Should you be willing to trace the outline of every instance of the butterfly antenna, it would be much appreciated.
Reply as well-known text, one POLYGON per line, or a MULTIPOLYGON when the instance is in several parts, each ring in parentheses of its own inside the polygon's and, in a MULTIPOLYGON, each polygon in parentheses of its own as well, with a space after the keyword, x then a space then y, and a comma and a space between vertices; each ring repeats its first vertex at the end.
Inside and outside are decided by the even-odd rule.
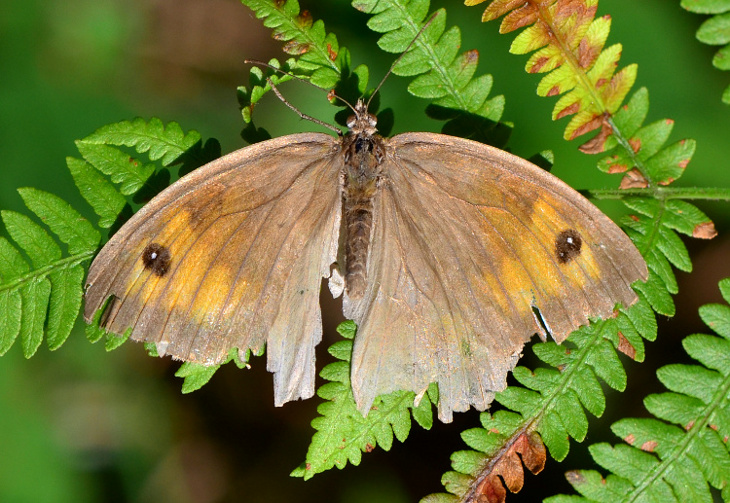
MULTIPOLYGON (((335 132, 340 136, 343 134, 341 130, 325 122, 303 113, 297 108, 289 102, 283 96, 278 89, 273 83, 269 77, 266 80, 276 95, 285 105, 296 113, 303 119, 310 121, 325 127, 335 132)), ((322 89, 311 82, 292 73, 262 61, 256 60, 245 59, 244 63, 268 68, 276 72, 283 74, 321 90, 322 89)), ((331 90, 328 96, 329 99, 336 98, 344 103, 354 111, 354 107, 348 102, 336 94, 331 90)))
POLYGON ((409 51, 423 33, 432 23, 439 14, 439 11, 436 11, 418 32, 405 49, 395 61, 376 87, 368 100, 367 105, 369 108, 370 102, 390 75, 395 67, 409 51))
POLYGON ((338 134, 339 137, 343 135, 342 131, 338 128, 321 120, 304 113, 296 107, 286 100, 286 98, 282 95, 278 89, 269 78, 266 79, 272 90, 275 94, 284 104, 298 115, 303 119, 307 120, 331 130, 338 134))
MULTIPOLYGON (((303 78, 292 73, 262 61, 256 60, 245 59, 244 63, 268 68, 276 72, 283 74, 321 90, 322 88, 303 78)), ((328 99, 337 99, 341 101, 354 111, 356 110, 349 102, 335 93, 332 89, 328 95, 328 99)), ((274 86, 268 78, 267 80, 273 89, 274 86)), ((281 99, 281 95, 276 91, 275 92, 281 99)))

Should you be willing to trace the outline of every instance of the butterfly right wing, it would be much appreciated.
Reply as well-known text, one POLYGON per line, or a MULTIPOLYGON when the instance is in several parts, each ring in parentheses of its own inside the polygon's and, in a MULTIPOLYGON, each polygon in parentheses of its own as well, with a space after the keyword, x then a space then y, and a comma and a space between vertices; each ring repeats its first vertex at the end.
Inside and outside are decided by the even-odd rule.
POLYGON ((617 302, 627 307, 637 299, 630 283, 647 277, 647 265, 628 237, 592 204, 557 178, 511 154, 469 140, 428 133, 405 133, 388 140, 381 189, 375 201, 371 252, 367 265, 368 287, 361 299, 344 298, 345 315, 359 323, 352 356, 352 387, 359 409, 367 412, 376 396, 396 390, 424 391, 432 381, 439 385, 439 418, 450 422, 453 411, 465 411, 471 406, 484 411, 496 392, 505 387, 507 373, 514 368, 524 344, 535 332, 545 337, 548 332, 559 342, 591 318, 611 316, 617 302))
POLYGON ((129 220, 103 248, 91 265, 87 281, 85 317, 89 322, 109 297, 113 297, 101 321, 105 329, 121 335, 131 328, 131 339, 156 343, 159 352, 186 361, 208 364, 220 362, 232 349, 260 351, 266 343, 268 356, 267 369, 275 374, 275 403, 313 396, 315 375, 314 349, 322 334, 319 294, 322 277, 328 277, 337 252, 341 209, 339 184, 340 160, 337 140, 329 135, 305 133, 277 138, 235 151, 190 173, 155 197, 129 220))

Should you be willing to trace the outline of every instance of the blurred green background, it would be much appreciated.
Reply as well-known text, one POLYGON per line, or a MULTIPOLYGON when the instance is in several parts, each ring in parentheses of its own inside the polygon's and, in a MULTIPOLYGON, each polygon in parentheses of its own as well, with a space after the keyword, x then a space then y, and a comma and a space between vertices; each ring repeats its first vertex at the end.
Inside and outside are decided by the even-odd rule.
MULTIPOLYGON (((272 405, 272 384, 262 359, 254 359, 252 370, 223 369, 200 391, 183 397, 172 361, 145 357, 142 346, 131 343, 108 355, 102 346, 87 343, 80 323, 65 345, 52 354, 43 346, 34 358, 24 361, 18 344, 0 360, 0 502, 316 502, 407 502, 441 489, 439 476, 449 468, 448 453, 462 447, 459 432, 478 423, 477 413, 459 414, 453 425, 436 425, 430 433, 415 429, 405 445, 364 455, 361 466, 319 475, 307 483, 287 476, 304 458, 318 399, 294 403, 277 410, 272 405)), ((249 79, 243 59, 281 57, 280 45, 237 0, 0 0, 0 208, 24 211, 16 188, 29 185, 59 194, 78 208, 86 208, 65 167, 65 157, 76 155, 73 142, 105 124, 139 116, 156 116, 219 139, 225 153, 243 146, 235 88, 249 79)), ((611 14, 613 22, 609 43, 623 43, 622 65, 639 63, 638 86, 649 87, 651 103, 649 122, 667 117, 676 121, 672 142, 690 136, 698 140, 698 150, 679 185, 729 187, 730 109, 719 101, 730 74, 717 71, 710 64, 714 50, 695 41, 694 32, 704 18, 682 11, 677 0, 603 0, 598 15, 611 14)), ((550 113, 555 100, 536 97, 538 78, 522 71, 526 57, 507 54, 513 35, 499 36, 497 23, 480 24, 481 9, 440 1, 434 7, 448 6, 448 24, 462 27, 463 49, 478 48, 481 58, 479 72, 494 74, 493 94, 506 96, 504 120, 515 123, 509 149, 525 158, 548 148, 556 153, 555 173, 577 188, 614 187, 619 180, 594 170, 596 159, 577 152, 578 143, 561 140, 566 121, 551 122, 550 113)), ((655 367, 681 357, 680 336, 703 329, 695 314, 698 304, 718 300, 716 281, 730 274, 728 243, 723 234, 729 222, 726 204, 700 204, 715 221, 721 236, 710 242, 687 242, 696 265, 693 275, 682 274, 677 320, 661 323, 661 344, 649 345, 647 364, 627 363, 630 387, 624 395, 609 393, 609 413, 594 422, 588 441, 617 441, 605 427, 622 414, 643 414, 640 397, 661 387, 651 384, 655 367)), ((368 63, 373 82, 385 73, 395 57, 374 47, 377 36, 365 28, 366 17, 341 0, 300 2, 352 51, 354 64, 368 63)), ((381 106, 395 109, 394 133, 410 130, 438 131, 441 125, 423 115, 424 102, 406 95, 407 80, 392 76, 382 90, 381 106)), ((591 465, 584 446, 573 443, 571 457, 563 464, 552 463, 540 478, 529 476, 526 490, 509 501, 531 501, 569 488, 561 473, 567 469, 591 465)), ((271 95, 256 110, 257 123, 275 136, 316 128, 300 120, 271 95)), ((292 82, 283 89, 292 102, 310 114, 330 122, 335 111, 322 92, 292 82)), ((335 340, 335 318, 328 321, 318 363, 328 360, 324 348, 335 340)), ((330 301, 324 309, 337 312, 330 301)))

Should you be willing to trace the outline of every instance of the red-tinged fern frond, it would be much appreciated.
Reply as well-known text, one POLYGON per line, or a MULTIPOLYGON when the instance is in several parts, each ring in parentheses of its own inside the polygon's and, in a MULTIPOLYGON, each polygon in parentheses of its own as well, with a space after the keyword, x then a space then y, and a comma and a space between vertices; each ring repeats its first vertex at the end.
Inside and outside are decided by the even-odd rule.
MULTIPOLYGON (((636 78, 637 66, 633 63, 616 72, 623 47, 619 44, 604 48, 610 30, 611 16, 595 17, 598 0, 494 0, 487 7, 482 17, 482 21, 489 21, 504 16, 500 29, 501 34, 525 28, 513 41, 510 51, 515 54, 533 53, 527 61, 526 70, 530 73, 547 73, 539 83, 537 92, 541 96, 562 96, 555 105, 552 116, 554 120, 573 115, 564 133, 565 139, 572 139, 603 127, 600 137, 585 146, 586 150, 601 151, 606 137, 612 132, 609 119, 618 110, 636 78)), ((466 0, 465 5, 476 5, 486 0, 466 0)))

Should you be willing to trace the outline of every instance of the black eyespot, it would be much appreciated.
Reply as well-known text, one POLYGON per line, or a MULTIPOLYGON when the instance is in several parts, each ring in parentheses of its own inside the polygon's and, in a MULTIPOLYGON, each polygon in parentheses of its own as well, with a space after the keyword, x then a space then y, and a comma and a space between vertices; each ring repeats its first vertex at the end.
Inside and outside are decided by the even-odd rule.
POLYGON ((148 269, 158 276, 162 277, 168 272, 171 259, 171 254, 169 249, 158 243, 150 243, 144 250, 142 254, 142 259, 145 269, 148 269))
POLYGON ((557 258, 560 263, 566 263, 574 259, 579 256, 581 252, 582 240, 578 232, 573 229, 563 230, 557 237, 555 244, 555 253, 557 258))

